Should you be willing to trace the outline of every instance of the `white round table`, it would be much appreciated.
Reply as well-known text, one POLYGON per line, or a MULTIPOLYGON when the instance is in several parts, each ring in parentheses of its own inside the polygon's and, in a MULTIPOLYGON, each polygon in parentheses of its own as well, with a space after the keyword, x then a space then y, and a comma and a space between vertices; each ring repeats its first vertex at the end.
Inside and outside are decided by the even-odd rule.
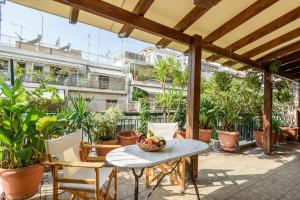
MULTIPOLYGON (((138 145, 132 145, 118 148, 113 150, 107 154, 106 159, 111 165, 122 168, 131 168, 134 174, 135 178, 135 199, 138 200, 138 180, 143 174, 145 168, 154 166, 159 164, 168 162, 174 160, 178 160, 182 158, 195 156, 208 150, 209 146, 205 143, 197 140, 187 139, 174 139, 172 140, 168 140, 166 146, 162 151, 158 152, 146 152, 139 148, 138 145), (139 175, 136 174, 135 169, 141 169, 141 174, 139 175)), ((199 195, 198 190, 193 176, 189 177, 193 180, 193 184, 194 184, 198 199, 199 199, 199 195)), ((164 177, 163 175, 158 183, 149 194, 148 198, 160 182, 164 177)))

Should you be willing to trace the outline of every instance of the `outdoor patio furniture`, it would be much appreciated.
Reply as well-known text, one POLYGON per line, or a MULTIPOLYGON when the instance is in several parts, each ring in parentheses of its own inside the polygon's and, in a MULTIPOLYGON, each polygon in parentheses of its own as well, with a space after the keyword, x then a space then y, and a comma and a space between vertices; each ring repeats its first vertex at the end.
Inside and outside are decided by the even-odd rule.
MULTIPOLYGON (((173 140, 168 140, 166 146, 163 151, 159 152, 146 152, 139 148, 138 145, 132 145, 115 149, 109 153, 108 153, 106 158, 109 163, 114 166, 121 168, 127 168, 131 169, 134 175, 135 179, 135 200, 138 200, 139 188, 139 178, 141 178, 144 172, 145 168, 149 168, 155 166, 168 162, 177 161, 175 165, 171 168, 169 172, 164 173, 158 180, 157 184, 153 187, 151 192, 147 196, 146 200, 150 197, 153 192, 161 182, 165 176, 173 172, 177 167, 183 158, 196 156, 204 151, 208 150, 209 146, 205 143, 197 140, 187 139, 171 139, 173 140), (140 175, 135 171, 138 169, 140 170, 140 175)), ((190 179, 194 185, 196 194, 198 199, 200 199, 198 189, 194 179, 192 165, 188 165, 192 168, 189 169, 190 173, 190 179)))
MULTIPOLYGON (((178 130, 178 123, 148 123, 148 130, 155 134, 157 136, 163 137, 166 141, 174 139, 178 130)), ((150 189, 150 184, 154 182, 156 180, 158 181, 161 176, 165 173, 166 173, 176 165, 178 161, 177 160, 173 160, 173 161, 160 164, 156 166, 150 168, 146 168, 146 187, 150 189)), ((175 183, 176 185, 180 185, 181 187, 181 191, 183 192, 185 188, 186 170, 186 159, 182 158, 180 163, 177 166, 176 170, 173 171, 173 173, 169 173, 168 175, 171 181, 175 183)))
MULTIPOLYGON (((45 141, 46 150, 49 160, 46 165, 50 166, 53 178, 53 199, 58 199, 58 189, 60 189, 71 193, 71 199, 74 199, 76 196, 82 199, 92 199, 87 193, 94 193, 94 199, 98 200, 102 199, 104 200, 113 199, 117 199, 117 172, 116 168, 109 166, 105 161, 97 162, 81 162, 79 152, 81 148, 103 148, 104 145, 84 145, 82 142, 82 136, 80 132, 75 132, 56 139, 45 141), (114 198, 110 196, 109 192, 112 181, 114 178, 114 198), (58 170, 63 167, 63 175, 59 177, 58 170), (105 182, 107 184, 104 191, 105 182)), ((87 156, 83 156, 85 160, 95 160, 100 158, 98 157, 91 159, 87 156)), ((119 145, 115 146, 119 148, 119 145)))

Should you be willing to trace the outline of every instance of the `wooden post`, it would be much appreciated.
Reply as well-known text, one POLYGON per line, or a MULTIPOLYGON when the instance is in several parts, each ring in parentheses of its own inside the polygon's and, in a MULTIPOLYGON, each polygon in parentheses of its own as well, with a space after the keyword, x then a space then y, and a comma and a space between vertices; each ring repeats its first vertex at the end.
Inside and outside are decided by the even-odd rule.
POLYGON ((270 155, 272 150, 272 73, 268 70, 265 69, 264 72, 264 109, 263 122, 264 138, 264 142, 263 146, 264 146, 265 153, 270 155))
MULTIPOLYGON (((186 130, 187 138, 192 139, 199 140, 199 123, 200 101, 200 90, 201 68, 201 64, 202 42, 202 37, 198 35, 194 35, 191 43, 189 49, 189 72, 188 85, 187 108, 187 117, 186 130)), ((196 178, 198 174, 198 156, 194 156, 190 164, 192 163, 193 175, 196 178)))
MULTIPOLYGON (((297 127, 300 128, 300 82, 298 82, 298 98, 297 113, 297 127)), ((298 129, 298 134, 299 136, 300 131, 299 133, 300 130, 298 129)), ((298 141, 300 141, 300 137, 298 136, 298 141)))

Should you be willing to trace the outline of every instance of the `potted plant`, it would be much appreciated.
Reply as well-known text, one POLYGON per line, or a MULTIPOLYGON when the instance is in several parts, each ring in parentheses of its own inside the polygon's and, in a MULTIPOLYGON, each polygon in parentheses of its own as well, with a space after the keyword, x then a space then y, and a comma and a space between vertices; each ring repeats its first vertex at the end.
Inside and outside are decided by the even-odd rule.
POLYGON ((200 109, 200 114, 199 118, 200 122, 199 136, 199 140, 209 144, 212 136, 213 129, 215 129, 217 124, 217 111, 216 106, 213 100, 209 98, 210 97, 206 94, 202 94, 201 96, 200 109))
MULTIPOLYGON (((88 144, 92 142, 91 136, 91 132, 93 127, 93 121, 92 114, 89 110, 89 106, 93 99, 90 102, 86 101, 84 97, 79 93, 77 98, 73 98, 72 96, 68 96, 71 104, 65 108, 65 109, 61 114, 64 119, 65 117, 65 127, 64 127, 67 133, 71 133, 79 130, 80 131, 82 132, 82 137, 83 141, 81 142, 88 144), (84 141, 85 136, 86 136, 88 141, 84 141)), ((83 159, 84 155, 83 156, 84 153, 81 149, 79 153, 80 154, 80 158, 83 159)), ((89 154, 91 150, 87 148, 85 154, 89 154)))
POLYGON ((235 78, 232 74, 228 72, 223 71, 221 72, 214 73, 208 85, 211 85, 208 91, 212 98, 212 101, 216 103, 216 108, 214 112, 216 112, 218 116, 221 121, 221 125, 218 131, 220 146, 223 150, 230 152, 236 151, 238 147, 237 142, 238 144, 239 131, 238 133, 236 123, 238 122, 240 113, 242 110, 242 102, 243 98, 240 94, 240 87, 241 81, 235 78))
MULTIPOLYGON (((94 125, 93 126, 93 133, 92 137, 94 143, 106 145, 114 145, 118 144, 118 142, 116 138, 116 133, 118 121, 122 119, 123 115, 118 106, 116 106, 109 108, 104 114, 100 113, 95 113, 93 116, 94 125)), ((97 149, 97 155, 100 156, 104 156, 113 149, 111 148, 101 148, 97 149)))
POLYGON ((0 173, 5 197, 9 199, 26 199, 32 196, 38 191, 43 175, 44 165, 43 167, 42 162, 45 158, 44 147, 44 140, 48 139, 62 133, 62 130, 58 124, 58 120, 56 116, 47 116, 34 104, 30 103, 34 94, 26 91, 22 84, 21 79, 17 78, 15 81, 15 85, 10 87, 2 80, 0 80, 0 122, 0 139, 1 143, 0 150, 1 166, 0 173))
POLYGON ((297 140, 298 136, 298 127, 296 127, 296 114, 295 97, 294 88, 292 84, 292 82, 285 80, 281 79, 274 81, 274 109, 278 115, 282 118, 282 122, 281 129, 286 135, 287 133, 287 139, 293 140, 297 140))

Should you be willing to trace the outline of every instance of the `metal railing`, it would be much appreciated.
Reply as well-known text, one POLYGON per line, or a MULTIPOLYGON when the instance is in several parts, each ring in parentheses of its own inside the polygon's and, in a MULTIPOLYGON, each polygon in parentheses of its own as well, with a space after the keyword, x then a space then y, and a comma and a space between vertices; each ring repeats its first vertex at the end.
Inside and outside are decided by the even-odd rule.
MULTIPOLYGON (((253 131, 254 131, 256 119, 254 118, 247 121, 240 119, 237 124, 238 131, 240 132, 239 140, 242 141, 244 140, 249 141, 253 141, 254 139, 253 131)), ((138 131, 141 126, 141 120, 139 116, 135 114, 135 115, 130 116, 126 116, 121 120, 119 121, 118 126, 118 131, 138 131)), ((156 115, 151 117, 151 122, 159 123, 163 123, 164 121, 163 117, 161 113, 157 113, 156 115)))
MULTIPOLYGON (((66 76, 68 77, 60 76, 55 76, 54 75, 53 80, 49 81, 49 85, 50 84, 56 85, 71 86, 100 89, 106 89, 120 91, 125 91, 125 79, 119 78, 115 78, 109 77, 109 81, 95 80, 91 80, 88 78, 79 78, 76 76, 66 76)), ((22 77, 23 82, 30 83, 37 83, 40 81, 38 81, 29 73, 25 73, 27 74, 22 77)), ((6 81, 10 81, 10 77, 9 72, 5 71, 0 71, 0 76, 6 81)), ((45 79, 48 75, 44 74, 40 74, 38 78, 45 79)))

